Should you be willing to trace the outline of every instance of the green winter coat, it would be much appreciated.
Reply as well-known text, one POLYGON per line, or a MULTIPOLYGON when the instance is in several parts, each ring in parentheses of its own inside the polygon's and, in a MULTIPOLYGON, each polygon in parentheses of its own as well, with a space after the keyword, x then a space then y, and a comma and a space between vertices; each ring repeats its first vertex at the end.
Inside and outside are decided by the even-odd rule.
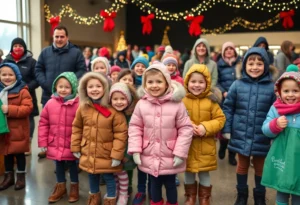
POLYGON ((8 133, 9 131, 7 123, 6 116, 2 111, 1 106, 2 108, 2 102, 0 99, 0 134, 8 133))

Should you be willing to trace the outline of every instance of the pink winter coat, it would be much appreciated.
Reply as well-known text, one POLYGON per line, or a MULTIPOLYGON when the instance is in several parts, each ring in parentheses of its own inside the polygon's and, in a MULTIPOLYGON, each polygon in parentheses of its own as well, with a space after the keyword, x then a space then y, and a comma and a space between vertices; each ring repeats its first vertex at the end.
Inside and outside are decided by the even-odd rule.
POLYGON ((64 160, 74 160, 78 159, 74 157, 70 150, 71 139, 72 131, 72 123, 75 117, 76 111, 78 107, 79 103, 78 97, 68 101, 64 102, 62 98, 57 96, 52 95, 51 99, 47 103, 43 109, 40 118, 38 130, 38 147, 47 147, 47 158, 49 159, 61 161, 64 160))
POLYGON ((188 151, 192 140, 193 132, 193 128, 185 107, 181 100, 185 95, 184 88, 176 82, 172 82, 172 91, 168 94, 159 98, 155 98, 145 93, 145 91, 141 87, 138 92, 140 96, 143 96, 136 106, 130 121, 129 128, 128 153, 141 153, 141 160, 142 164, 138 166, 140 170, 156 177, 160 175, 169 175, 184 172, 186 168, 186 159, 188 155, 188 151), (175 155, 185 160, 182 164, 176 167, 173 167, 173 161, 175 155))
POLYGON ((182 85, 184 85, 184 82, 182 77, 180 77, 179 72, 176 72, 176 74, 172 76, 171 74, 171 79, 181 84, 182 85))

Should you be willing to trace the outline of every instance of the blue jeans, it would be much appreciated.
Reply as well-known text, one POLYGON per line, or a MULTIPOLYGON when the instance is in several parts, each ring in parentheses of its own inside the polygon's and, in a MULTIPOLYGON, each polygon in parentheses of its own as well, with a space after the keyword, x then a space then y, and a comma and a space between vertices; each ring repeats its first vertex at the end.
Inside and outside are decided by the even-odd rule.
POLYGON ((77 166, 76 161, 59 161, 55 160, 56 170, 56 174, 57 182, 59 183, 66 182, 65 175, 65 162, 69 168, 69 170, 71 182, 78 183, 78 177, 77 166))
MULTIPOLYGON (((107 197, 115 197, 116 195, 116 184, 114 174, 110 173, 103 173, 105 174, 101 174, 106 183, 107 193, 107 197)), ((93 194, 97 193, 101 190, 99 189, 100 183, 100 174, 88 174, 89 178, 90 192, 93 194)))
MULTIPOLYGON (((137 186, 138 192, 145 193, 146 193, 146 189, 147 179, 149 176, 149 175, 145 173, 138 169, 138 184, 137 186)), ((148 192, 150 192, 151 188, 150 178, 149 180, 148 178, 148 192)))
POLYGON ((293 194, 285 193, 277 191, 276 201, 279 202, 289 204, 289 199, 291 195, 292 197, 292 205, 299 205, 300 203, 300 196, 294 195, 293 194))
POLYGON ((167 201, 171 204, 176 204, 177 202, 177 190, 175 180, 176 175, 175 174, 173 175, 163 175, 156 177, 149 175, 150 176, 151 184, 151 198, 154 203, 160 202, 162 199, 162 187, 164 184, 166 191, 167 201))

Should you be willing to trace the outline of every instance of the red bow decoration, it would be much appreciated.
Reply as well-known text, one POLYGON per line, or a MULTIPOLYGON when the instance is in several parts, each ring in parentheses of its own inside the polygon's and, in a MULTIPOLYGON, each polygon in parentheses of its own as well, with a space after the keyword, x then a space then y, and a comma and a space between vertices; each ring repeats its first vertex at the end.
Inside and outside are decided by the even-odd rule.
POLYGON ((198 36, 202 34, 201 27, 202 26, 200 26, 204 19, 204 16, 203 15, 195 16, 196 17, 188 15, 187 17, 186 15, 186 21, 191 21, 190 27, 189 28, 189 32, 191 36, 198 36))
POLYGON ((113 20, 116 16, 116 12, 113 12, 109 13, 103 10, 101 10, 100 15, 102 17, 106 20, 104 20, 103 30, 106 32, 110 32, 114 29, 115 25, 114 20, 113 20))
POLYGON ((289 29, 293 27, 294 25, 294 21, 293 23, 292 15, 293 17, 295 13, 294 10, 288 10, 290 11, 280 12, 280 18, 283 19, 282 25, 285 29, 289 29))
POLYGON ((60 16, 55 16, 57 17, 51 17, 49 21, 49 22, 51 25, 51 35, 52 37, 55 28, 59 25, 60 21, 60 16))
POLYGON ((150 14, 146 16, 141 16, 141 22, 143 25, 142 31, 143 35, 148 34, 149 36, 152 31, 152 24, 151 19, 152 21, 155 17, 154 14, 150 14))

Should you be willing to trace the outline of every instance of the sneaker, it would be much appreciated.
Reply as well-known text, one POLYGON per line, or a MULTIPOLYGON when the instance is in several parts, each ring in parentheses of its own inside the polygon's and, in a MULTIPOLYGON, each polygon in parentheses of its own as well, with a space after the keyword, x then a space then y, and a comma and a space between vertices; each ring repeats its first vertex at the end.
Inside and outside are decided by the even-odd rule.
POLYGON ((176 186, 180 186, 180 182, 178 177, 177 174, 175 180, 176 186))
POLYGON ((120 194, 118 197, 117 205, 127 205, 128 201, 128 195, 126 195, 120 194))
POLYGON ((135 196, 133 200, 133 203, 131 204, 136 205, 142 205, 143 203, 146 199, 146 194, 144 193, 138 192, 135 196))

